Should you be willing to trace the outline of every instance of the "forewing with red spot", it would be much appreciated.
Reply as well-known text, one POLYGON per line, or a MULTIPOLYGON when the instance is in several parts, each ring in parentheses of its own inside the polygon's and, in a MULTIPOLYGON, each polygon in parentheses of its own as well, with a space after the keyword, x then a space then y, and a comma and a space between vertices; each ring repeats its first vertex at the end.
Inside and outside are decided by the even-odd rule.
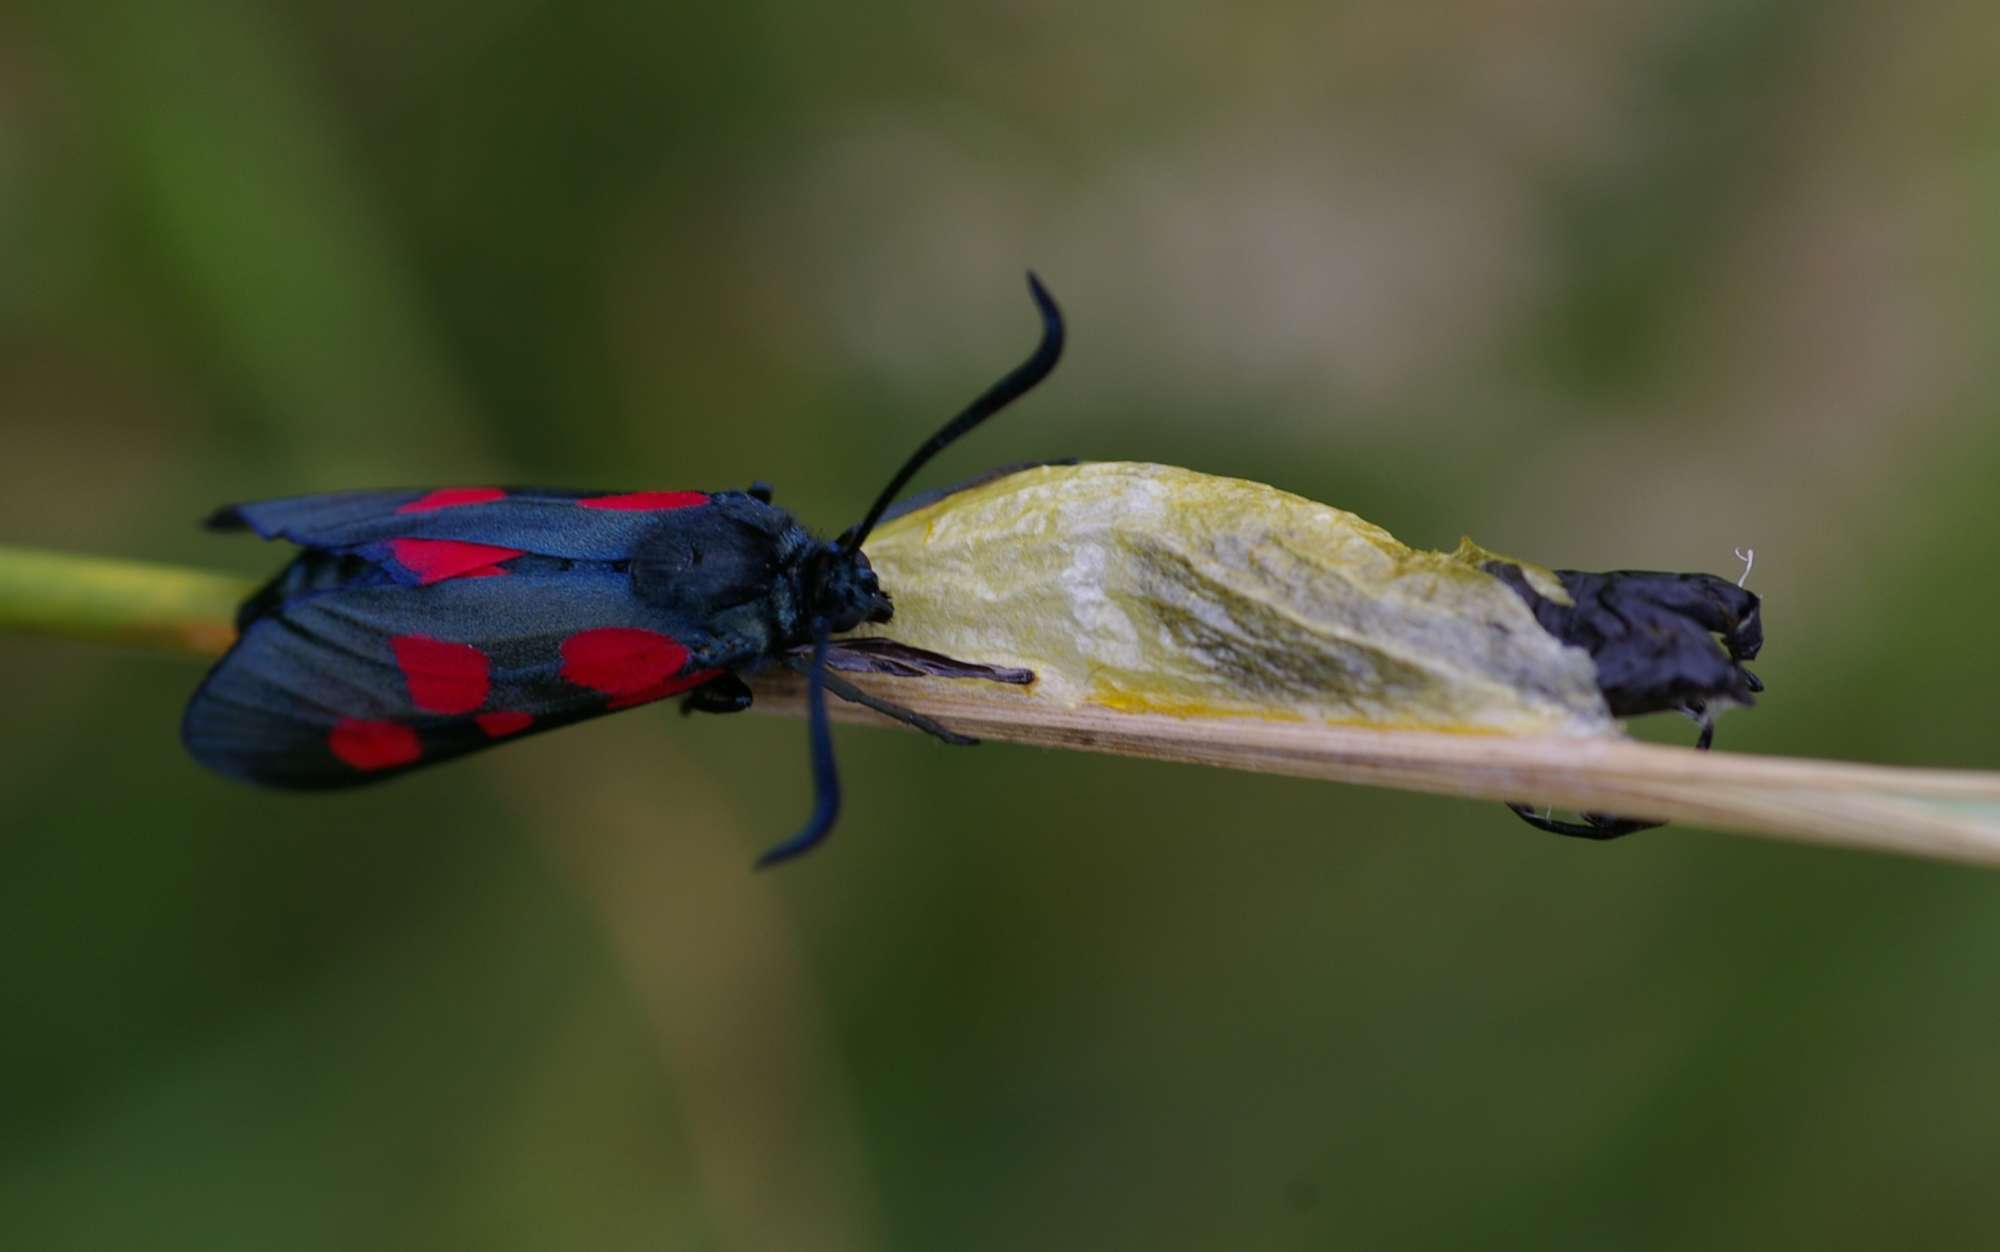
POLYGON ((221 772, 268 785, 322 789, 365 782, 690 689, 751 657, 733 654, 698 623, 667 620, 632 595, 630 575, 615 563, 585 563, 554 571, 542 565, 500 577, 455 576, 413 587, 334 555, 308 552, 246 609, 238 643, 211 672, 187 709, 182 736, 194 757, 221 772))
POLYGON ((379 562, 397 581, 421 586, 453 578, 497 576, 509 573, 504 564, 524 554, 524 549, 454 540, 400 538, 364 548, 362 553, 379 562))
POLYGON ((222 529, 249 529, 267 539, 284 539, 309 549, 360 555, 382 564, 400 580, 414 583, 506 571, 506 557, 528 553, 568 560, 617 561, 632 559, 635 547, 663 515, 707 506, 712 496, 696 491, 607 492, 534 487, 473 486, 336 493, 232 505, 210 517, 210 525, 222 529), (489 552, 487 559, 473 560, 477 549, 489 552))

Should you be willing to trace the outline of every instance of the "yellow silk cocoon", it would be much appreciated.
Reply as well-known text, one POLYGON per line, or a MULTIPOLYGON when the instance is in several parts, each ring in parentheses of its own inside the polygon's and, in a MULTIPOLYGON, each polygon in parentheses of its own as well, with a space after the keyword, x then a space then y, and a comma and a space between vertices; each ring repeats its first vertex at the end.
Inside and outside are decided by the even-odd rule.
MULTIPOLYGON (((892 623, 862 630, 967 660, 1030 668, 1037 676, 1025 698, 1186 715, 1233 715, 1412 728, 1519 733, 1616 734, 1589 655, 1546 634, 1516 594, 1478 566, 1495 555, 1466 540, 1452 554, 1414 550, 1356 515, 1259 484, 1146 463, 1096 463, 1027 469, 955 494, 879 527, 864 548, 896 606, 892 623)), ((1568 600, 1552 574, 1516 561, 1543 595, 1568 600)))

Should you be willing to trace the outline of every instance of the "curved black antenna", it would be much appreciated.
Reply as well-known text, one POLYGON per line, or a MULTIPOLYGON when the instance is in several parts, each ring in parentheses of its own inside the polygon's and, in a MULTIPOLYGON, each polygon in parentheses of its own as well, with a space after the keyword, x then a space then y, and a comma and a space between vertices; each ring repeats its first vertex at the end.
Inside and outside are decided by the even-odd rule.
POLYGON ((808 674, 809 739, 815 790, 815 807, 805 826, 791 838, 767 850, 756 862, 758 868, 769 867, 808 851, 827 836, 836 822, 841 807, 841 796, 827 713, 824 681, 829 640, 829 626, 822 617, 812 621, 814 652, 808 674))
POLYGON ((934 455, 1041 382, 1055 368, 1063 350, 1065 331, 1061 312, 1036 275, 1031 270, 1026 277, 1031 295, 1043 318, 1043 337, 1031 357, 1001 378, 927 440, 906 462, 876 500, 860 524, 850 529, 840 540, 840 548, 849 555, 857 551, 898 494, 934 455))

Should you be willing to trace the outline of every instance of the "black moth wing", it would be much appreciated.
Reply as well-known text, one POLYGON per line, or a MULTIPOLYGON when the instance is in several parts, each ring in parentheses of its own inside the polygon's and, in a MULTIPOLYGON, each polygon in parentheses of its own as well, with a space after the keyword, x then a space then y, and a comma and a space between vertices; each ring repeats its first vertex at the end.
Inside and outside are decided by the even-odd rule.
POLYGON ((543 487, 463 487, 431 489, 412 488, 325 493, 231 505, 208 517, 207 525, 218 530, 250 529, 264 539, 282 539, 308 549, 363 553, 380 560, 397 540, 479 544, 575 560, 626 561, 664 515, 701 510, 744 493, 586 491, 543 487))
MULTIPOLYGON (((747 658, 733 654, 700 625, 653 611, 630 594, 629 579, 614 572, 567 570, 454 580, 417 589, 382 580, 287 596, 246 623, 238 642, 198 688, 183 721, 183 740, 196 759, 224 774, 282 788, 326 788, 358 784, 453 758, 510 739, 656 700, 699 685, 747 658)), ((285 576, 305 581, 327 576, 319 567, 338 558, 308 553, 285 576)))
POLYGON ((529 734, 670 696, 762 659, 772 643, 749 607, 661 593, 675 586, 656 556, 686 549, 685 534, 747 535, 706 563, 707 577, 739 588, 777 566, 764 560, 750 576, 732 567, 772 554, 789 516, 739 493, 571 493, 493 500, 462 491, 354 493, 238 506, 218 518, 312 545, 241 610, 239 640, 199 687, 183 718, 183 738, 192 755, 220 773, 289 789, 341 787, 387 777, 529 734), (634 573, 654 553, 653 596, 638 595, 634 573), (453 504, 407 512, 409 501, 443 496, 453 504), (722 515, 741 512, 753 525, 726 525, 722 515), (622 502, 614 507, 582 507, 603 498, 622 502))

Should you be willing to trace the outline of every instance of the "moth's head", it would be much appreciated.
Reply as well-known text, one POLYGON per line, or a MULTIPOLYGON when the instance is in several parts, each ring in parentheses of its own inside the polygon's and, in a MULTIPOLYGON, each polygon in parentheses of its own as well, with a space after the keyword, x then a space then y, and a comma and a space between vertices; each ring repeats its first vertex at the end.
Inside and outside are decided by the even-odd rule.
POLYGON ((850 551, 837 542, 826 543, 809 561, 806 570, 807 617, 824 619, 832 633, 846 632, 864 623, 887 623, 894 614, 890 596, 881 588, 876 574, 865 555, 858 550, 850 551))

